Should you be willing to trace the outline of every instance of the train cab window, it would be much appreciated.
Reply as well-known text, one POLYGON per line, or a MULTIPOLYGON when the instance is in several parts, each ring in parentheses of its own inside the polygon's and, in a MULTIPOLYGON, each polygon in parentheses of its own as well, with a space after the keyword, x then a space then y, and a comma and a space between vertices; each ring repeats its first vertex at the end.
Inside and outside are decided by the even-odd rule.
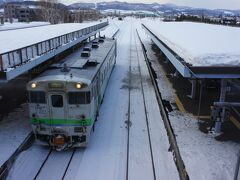
POLYGON ((37 91, 30 91, 29 96, 30 103, 32 103, 45 104, 46 103, 45 92, 37 91))
POLYGON ((53 107, 57 107, 58 108, 63 107, 63 96, 61 95, 52 95, 51 97, 52 105, 53 107))
POLYGON ((89 104, 91 100, 89 99, 91 99, 90 96, 90 92, 71 92, 67 95, 69 95, 69 104, 89 104))

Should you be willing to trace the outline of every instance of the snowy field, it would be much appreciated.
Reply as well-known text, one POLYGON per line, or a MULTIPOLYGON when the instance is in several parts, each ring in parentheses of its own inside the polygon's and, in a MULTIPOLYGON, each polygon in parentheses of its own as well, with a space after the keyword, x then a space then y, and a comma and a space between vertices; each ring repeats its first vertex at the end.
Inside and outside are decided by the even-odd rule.
POLYGON ((3 24, 5 25, 0 25, 0 31, 12 30, 17 29, 28 28, 42 26, 50 25, 50 23, 46 22, 29 22, 31 23, 18 22, 10 23, 6 22, 6 23, 3 24))
POLYGON ((158 20, 148 20, 142 22, 155 34, 169 47, 174 51, 188 63, 194 66, 240 66, 240 48, 239 44, 240 40, 240 28, 217 25, 213 25, 201 23, 185 22, 171 22, 165 23, 158 20))
MULTIPOLYGON (((149 180, 154 179, 154 175, 159 179, 173 180, 178 179, 178 174, 173 159, 172 153, 168 152, 169 144, 165 128, 159 112, 154 92, 143 56, 140 44, 136 36, 136 29, 138 29, 142 39, 148 50, 150 49, 151 43, 149 38, 141 27, 142 20, 127 18, 123 21, 111 20, 110 25, 106 30, 102 31, 101 35, 111 36, 118 28, 120 29, 117 38, 118 44, 117 61, 108 85, 94 133, 92 133, 89 147, 85 149, 77 149, 67 171, 64 179, 71 180, 75 179, 100 180, 121 180, 126 178, 127 173, 129 180, 149 180), (126 122, 129 117, 131 124, 129 138, 129 151, 127 151, 127 134, 126 122), (149 147, 148 133, 148 129, 146 125, 146 118, 148 119, 150 139, 151 139, 152 151, 149 147), (126 169, 127 156, 127 152, 129 153, 129 163, 128 174, 126 169), (144 101, 145 102, 147 114, 144 109, 144 101), (132 79, 130 85, 128 78, 132 79), (130 88, 130 99, 128 98, 129 92, 130 88), (130 104, 130 111, 127 110, 130 104)), ((182 114, 175 109, 170 115, 170 119, 176 135, 181 154, 186 166, 190 179, 203 180, 232 180, 235 166, 236 155, 240 147, 240 145, 232 142, 217 142, 211 135, 207 135, 199 132, 197 122, 190 114, 182 114)), ((33 179, 50 150, 35 144, 31 147, 19 155, 8 176, 8 180, 29 179, 33 179)), ((15 148, 29 132, 29 125, 27 125, 27 118, 26 109, 25 104, 22 109, 17 109, 9 118, 1 122, 4 128, 2 135, 0 130, 0 138, 3 139, 11 136, 11 143, 7 140, 0 144, 0 147, 4 147, 5 154, 1 156, 3 162, 9 154, 7 151, 15 148), (14 119, 22 120, 21 127, 18 127, 18 123, 14 119), (11 126, 11 122, 15 122, 15 126, 11 126), (16 133, 12 133, 9 129, 13 129, 16 133)), ((40 174, 38 179, 61 179, 64 171, 70 158, 72 151, 66 151, 64 152, 54 152, 50 157, 40 174)), ((158 77, 158 81, 161 92, 164 99, 169 100, 173 105, 175 98, 175 93, 170 83, 166 78, 163 70, 156 60, 152 52, 148 51, 151 60, 155 66, 158 77)))

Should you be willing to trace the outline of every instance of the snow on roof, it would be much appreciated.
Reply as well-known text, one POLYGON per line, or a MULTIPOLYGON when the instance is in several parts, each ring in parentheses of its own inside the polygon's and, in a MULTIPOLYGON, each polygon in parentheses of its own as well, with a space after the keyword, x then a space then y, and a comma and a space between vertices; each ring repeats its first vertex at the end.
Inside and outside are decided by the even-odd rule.
POLYGON ((176 53, 186 61, 194 66, 240 66, 240 48, 239 44, 240 40, 240 28, 217 25, 213 25, 200 23, 186 22, 165 22, 153 21, 148 20, 143 23, 162 41, 176 53))
POLYGON ((8 31, 0 31, 0 54, 7 52, 37 43, 43 41, 59 36, 72 32, 94 25, 99 24, 99 22, 93 22, 89 23, 68 23, 64 24, 50 25, 38 27, 23 29, 14 30, 8 31))
POLYGON ((47 22, 28 22, 30 23, 22 22, 16 22, 12 23, 6 22, 1 26, 0 27, 0 31, 12 30, 17 29, 27 28, 41 26, 48 25, 51 23, 47 22))
POLYGON ((4 9, 0 9, 0 13, 4 13, 4 9))

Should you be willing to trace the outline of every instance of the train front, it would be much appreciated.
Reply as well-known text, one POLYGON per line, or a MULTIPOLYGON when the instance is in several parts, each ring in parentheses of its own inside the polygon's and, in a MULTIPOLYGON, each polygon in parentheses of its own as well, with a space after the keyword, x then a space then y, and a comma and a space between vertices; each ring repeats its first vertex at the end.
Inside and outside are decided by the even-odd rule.
POLYGON ((29 108, 30 120, 37 142, 44 145, 48 145, 55 148, 55 149, 60 150, 72 147, 76 147, 87 146, 88 141, 93 123, 93 114, 91 99, 91 95, 89 86, 87 82, 81 82, 75 81, 69 82, 65 81, 57 80, 52 81, 47 79, 41 79, 39 80, 34 80, 28 83, 27 87, 29 98, 29 108))

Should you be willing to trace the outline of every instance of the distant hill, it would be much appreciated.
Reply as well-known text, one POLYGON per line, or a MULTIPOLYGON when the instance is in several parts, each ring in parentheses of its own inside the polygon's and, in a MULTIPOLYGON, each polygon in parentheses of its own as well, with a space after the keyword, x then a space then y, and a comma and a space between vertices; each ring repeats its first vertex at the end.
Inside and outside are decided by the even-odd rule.
POLYGON ((69 5, 68 8, 71 9, 95 9, 95 3, 76 3, 69 5))
POLYGON ((106 10, 111 9, 122 10, 143 11, 162 12, 166 14, 182 14, 197 15, 201 16, 203 15, 214 16, 225 15, 232 16, 236 16, 234 15, 240 16, 240 10, 236 10, 218 9, 213 10, 200 8, 195 8, 184 6, 178 6, 174 4, 165 4, 153 3, 149 4, 139 3, 131 3, 115 1, 111 1, 113 2, 101 2, 96 4, 96 7, 94 3, 75 3, 67 7, 70 9, 92 9, 96 8, 99 10, 106 10))
POLYGON ((215 16, 223 14, 233 15, 232 16, 236 15, 240 16, 240 10, 236 10, 218 9, 214 10, 199 8, 194 8, 186 6, 178 6, 174 4, 164 4, 154 3, 150 4, 138 3, 131 3, 114 1, 112 2, 103 2, 97 3, 97 9, 102 10, 112 9, 125 10, 140 10, 155 11, 159 11, 163 12, 167 14, 178 13, 185 13, 191 15, 208 15, 215 16))
POLYGON ((138 3, 132 3, 122 2, 114 1, 112 2, 103 2, 97 3, 97 8, 101 10, 111 9, 128 10, 153 10, 151 11, 158 10, 162 10, 166 11, 178 9, 185 9, 190 7, 181 6, 177 6, 173 4, 162 4, 154 3, 150 4, 138 3))
MULTIPOLYGON (((214 16, 224 15, 231 16, 240 16, 240 10, 217 9, 213 10, 200 8, 195 8, 184 6, 178 6, 174 4, 165 4, 153 3, 149 4, 139 3, 131 3, 115 1, 111 1, 113 2, 100 2, 96 4, 94 3, 85 3, 81 2, 72 4, 68 6, 64 5, 65 4, 60 4, 61 9, 71 9, 69 10, 78 9, 91 9, 106 10, 111 9, 122 10, 143 11, 162 12, 166 14, 183 14, 196 15, 203 16, 201 15, 214 16)), ((0 0, 0 8, 3 3, 8 2, 17 2, 21 4, 30 5, 36 5, 39 3, 35 1, 13 0, 0 0)))

